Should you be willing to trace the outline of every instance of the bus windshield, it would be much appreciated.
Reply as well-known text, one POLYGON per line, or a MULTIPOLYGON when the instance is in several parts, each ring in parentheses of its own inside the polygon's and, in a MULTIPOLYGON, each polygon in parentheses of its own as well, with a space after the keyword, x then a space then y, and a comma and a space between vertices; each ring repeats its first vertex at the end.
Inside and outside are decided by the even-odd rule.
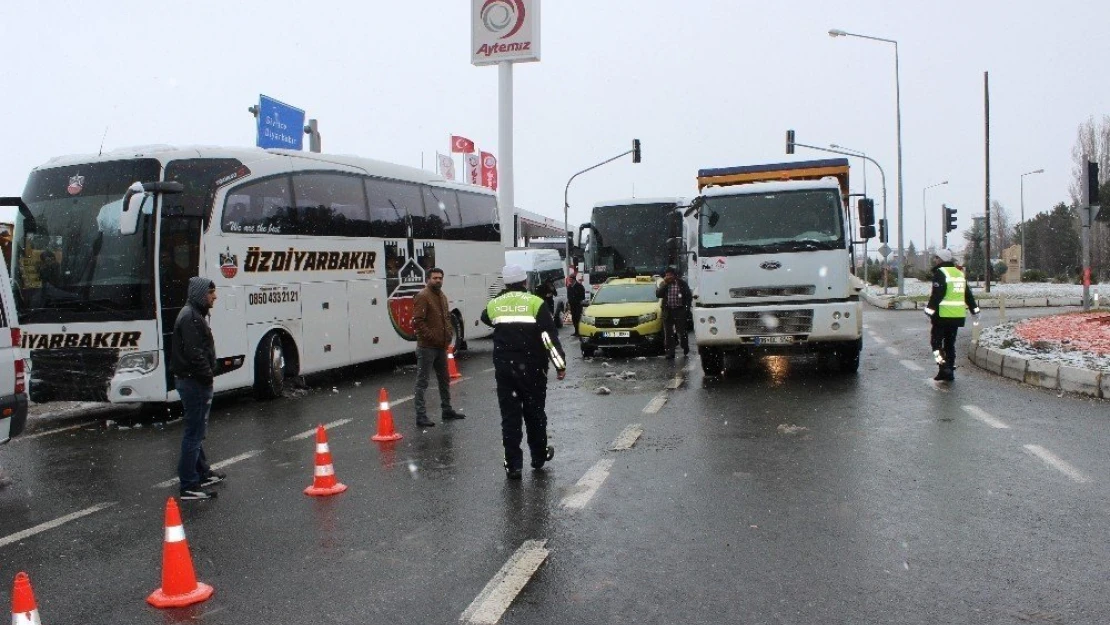
POLYGON ((32 173, 22 197, 34 218, 33 231, 28 231, 26 222, 20 222, 13 245, 13 283, 20 320, 24 323, 54 323, 148 319, 154 316, 152 206, 149 201, 140 217, 138 233, 130 236, 120 235, 119 224, 123 197, 129 185, 137 181, 146 182, 160 180, 160 164, 154 159, 136 159, 37 170, 32 173))
POLYGON ((840 196, 838 190, 797 191, 780 193, 709 196, 701 210, 700 246, 702 255, 735 255, 845 249, 845 237, 840 196))
POLYGON ((649 275, 661 273, 666 266, 673 264, 666 240, 671 236, 678 236, 682 233, 668 233, 669 217, 677 209, 674 203, 594 207, 591 218, 590 240, 587 246, 585 262, 587 270, 591 275, 591 282, 596 284, 609 277, 640 274, 649 275))

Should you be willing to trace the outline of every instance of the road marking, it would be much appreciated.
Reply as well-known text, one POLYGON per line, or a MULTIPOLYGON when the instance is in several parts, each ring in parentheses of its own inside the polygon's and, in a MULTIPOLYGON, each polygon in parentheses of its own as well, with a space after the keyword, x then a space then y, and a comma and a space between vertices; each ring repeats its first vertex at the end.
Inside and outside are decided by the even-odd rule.
POLYGON ((885 349, 889 354, 896 357, 901 355, 901 352, 896 348, 892 346, 886 346, 885 349))
POLYGON ((641 424, 633 424, 626 427, 610 445, 609 448, 610 451, 623 451, 631 448, 642 434, 643 430, 641 424))
POLYGON ((685 380, 685 376, 681 373, 678 373, 675 377, 668 381, 666 388, 672 390, 678 389, 682 385, 685 380))
POLYGON ((1087 483, 1089 480, 1084 474, 1039 445, 1023 445, 1025 449, 1042 460, 1047 464, 1063 473, 1073 480, 1079 483, 1087 483))
POLYGON ((414 395, 410 395, 390 402, 391 407, 410 401, 414 399, 414 395))
POLYGON ((460 616, 460 622, 478 625, 495 625, 539 567, 550 553, 545 547, 546 540, 528 540, 523 543, 487 584, 475 599, 460 616))
MULTIPOLYGON (((289 437, 283 440, 283 442, 291 442, 308 438, 315 435, 317 428, 314 428, 289 437)), ((346 418, 324 424, 324 428, 328 430, 350 423, 353 419, 346 418)))
POLYGON ((667 393, 662 392, 656 396, 647 404, 643 410, 643 413, 648 414, 655 414, 660 410, 667 401, 667 393))
POLYGON ((48 530, 55 528, 69 522, 89 515, 114 505, 117 502, 104 502, 83 510, 66 515, 52 521, 46 522, 23 531, 0 538, 0 547, 14 543, 48 530))
POLYGON ((871 327, 867 324, 863 324, 862 326, 864 329, 868 329, 871 327))
POLYGON ((449 385, 453 385, 466 380, 470 379, 469 376, 465 376, 458 378, 454 379, 449 382, 449 385))
POLYGON ((900 363, 905 367, 910 370, 915 371, 922 371, 924 370, 921 366, 914 362, 909 360, 901 360, 900 363))
POLYGON ((611 459, 604 459, 599 461, 587 471, 571 490, 570 494, 563 498, 561 505, 568 508, 583 508, 590 500, 607 477, 611 468, 615 461, 611 459))
POLYGON ((98 421, 90 421, 79 424, 41 432, 31 435, 17 437, 11 441, 16 442, 23 440, 29 440, 50 435, 82 428, 92 425, 96 425, 98 421))
MULTIPOLYGON (((262 450, 252 450, 233 457, 210 465, 211 470, 220 469, 240 461, 248 459, 262 453, 262 450)), ((174 478, 154 485, 153 488, 165 488, 179 483, 179 478, 174 478)))
POLYGON ((480 372, 485 373, 495 371, 496 367, 492 367, 484 369, 480 372))
POLYGON ((965 405, 961 408, 970 415, 992 427, 999 429, 1009 429, 1009 426, 997 418, 974 405, 965 405))

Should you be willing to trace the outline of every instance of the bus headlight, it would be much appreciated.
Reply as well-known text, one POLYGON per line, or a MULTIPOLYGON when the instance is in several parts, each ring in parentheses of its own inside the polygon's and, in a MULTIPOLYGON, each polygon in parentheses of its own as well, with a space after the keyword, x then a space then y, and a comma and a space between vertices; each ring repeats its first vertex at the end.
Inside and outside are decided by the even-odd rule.
POLYGON ((657 312, 652 312, 638 316, 638 323, 642 324, 654 321, 659 318, 657 312))
POLYGON ((592 326, 595 325, 595 320, 592 316, 586 315, 582 315, 580 319, 581 323, 592 326))
POLYGON ((144 374, 150 373, 156 369, 158 365, 158 352, 155 351, 124 354, 119 360, 116 369, 116 373, 129 372, 136 372, 144 374))

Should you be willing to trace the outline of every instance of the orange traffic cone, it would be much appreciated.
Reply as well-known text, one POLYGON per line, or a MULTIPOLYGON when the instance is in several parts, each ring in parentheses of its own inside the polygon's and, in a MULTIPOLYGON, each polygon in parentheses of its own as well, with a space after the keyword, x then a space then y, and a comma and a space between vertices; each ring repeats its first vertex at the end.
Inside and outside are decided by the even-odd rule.
POLYGON ((337 481, 327 440, 326 430, 323 425, 318 425, 316 436, 314 479, 313 484, 305 489, 304 493, 311 496, 329 496, 344 492, 348 486, 337 481))
POLYGON ((463 377, 461 373, 459 372, 454 355, 454 346, 449 346, 447 351, 449 379, 455 379, 463 377))
POLYGON ((381 388, 379 395, 379 409, 377 429, 377 433, 371 437, 372 440, 382 442, 399 440, 403 438, 401 434, 395 431, 393 419, 388 397, 388 393, 385 388, 381 388))
POLYGON ((25 572, 19 572, 14 579, 12 595, 12 625, 40 625, 41 623, 29 578, 25 572))
POLYGON ((147 597, 147 602, 158 608, 183 607, 207 600, 214 592, 213 587, 197 581, 177 503, 171 496, 167 502, 165 512, 162 576, 162 586, 147 597))

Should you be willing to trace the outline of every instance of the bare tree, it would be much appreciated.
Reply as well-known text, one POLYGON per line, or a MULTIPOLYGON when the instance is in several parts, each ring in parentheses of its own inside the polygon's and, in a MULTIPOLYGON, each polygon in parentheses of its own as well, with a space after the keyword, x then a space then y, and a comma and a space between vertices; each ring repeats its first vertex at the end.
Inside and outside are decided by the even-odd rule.
MULTIPOLYGON (((1097 123, 1093 116, 1079 125, 1076 142, 1072 149, 1072 180, 1069 186, 1069 192, 1074 206, 1082 205, 1081 192, 1086 174, 1086 163, 1092 160, 1099 164, 1100 176, 1100 184, 1105 186, 1110 177, 1110 115, 1104 115, 1097 123)), ((1110 277, 1110 226, 1105 223, 1096 222, 1091 229, 1091 263, 1092 271, 1100 281, 1110 277)))
POLYGON ((991 244, 992 252, 1001 257, 1003 251, 1011 245, 1014 237, 1012 218, 1008 210, 999 201, 992 201, 991 208, 991 222, 992 240, 991 244))

